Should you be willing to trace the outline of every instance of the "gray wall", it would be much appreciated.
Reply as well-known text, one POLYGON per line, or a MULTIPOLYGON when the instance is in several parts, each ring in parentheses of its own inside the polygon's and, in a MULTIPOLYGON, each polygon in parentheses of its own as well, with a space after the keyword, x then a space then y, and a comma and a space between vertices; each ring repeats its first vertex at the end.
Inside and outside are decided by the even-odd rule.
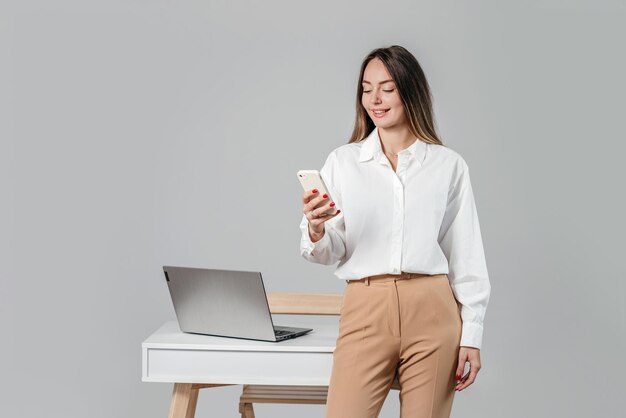
MULTIPOLYGON (((348 141, 354 117, 354 97, 360 61, 371 49, 398 43, 411 50, 422 64, 434 92, 436 117, 444 143, 464 156, 470 167, 492 286, 492 296, 486 319, 481 371, 475 385, 456 395, 453 417, 495 417, 616 416, 626 408, 621 383, 626 372, 626 271, 623 258, 625 233, 623 183, 625 72, 624 48, 626 7, 624 1, 489 1, 319 2, 269 1, 2 1, 0 8, 0 258, 0 377, 2 417, 166 417, 172 385, 141 382, 140 343, 162 323, 175 318, 160 268, 165 264, 261 270, 269 291, 335 292, 344 289, 330 267, 305 262, 298 253, 302 191, 295 175, 297 169, 320 168, 329 151, 348 141)), ((199 398, 198 416, 236 417, 240 386, 204 391, 199 398)), ((258 405, 257 416, 323 417, 324 406, 258 405)), ((391 392, 380 416, 399 416, 398 392, 391 392)))

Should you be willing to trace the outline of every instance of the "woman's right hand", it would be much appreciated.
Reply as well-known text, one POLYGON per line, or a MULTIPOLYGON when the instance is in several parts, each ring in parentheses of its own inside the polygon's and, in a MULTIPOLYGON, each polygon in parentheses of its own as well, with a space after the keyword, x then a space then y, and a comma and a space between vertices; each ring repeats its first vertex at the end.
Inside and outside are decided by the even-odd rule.
POLYGON ((308 220, 310 238, 314 242, 319 241, 323 236, 325 231, 324 224, 327 220, 331 219, 338 215, 341 211, 337 210, 335 214, 330 215, 325 212, 335 206, 335 202, 326 202, 328 198, 327 194, 322 195, 318 195, 317 188, 309 191, 305 191, 303 195, 303 212, 308 220))

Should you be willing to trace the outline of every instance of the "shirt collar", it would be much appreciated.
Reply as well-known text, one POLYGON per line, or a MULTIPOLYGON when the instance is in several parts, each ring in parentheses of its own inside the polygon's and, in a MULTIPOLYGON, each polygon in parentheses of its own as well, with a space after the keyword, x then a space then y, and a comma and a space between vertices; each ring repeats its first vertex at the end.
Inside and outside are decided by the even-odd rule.
MULTIPOLYGON (((360 153, 359 162, 364 162, 376 157, 376 159, 380 161, 380 156, 384 156, 378 132, 378 127, 375 127, 373 131, 363 140, 360 153)), ((427 143, 419 139, 417 139, 413 144, 400 152, 401 153, 409 152, 409 158, 415 158, 420 164, 423 163, 426 153, 427 143)))

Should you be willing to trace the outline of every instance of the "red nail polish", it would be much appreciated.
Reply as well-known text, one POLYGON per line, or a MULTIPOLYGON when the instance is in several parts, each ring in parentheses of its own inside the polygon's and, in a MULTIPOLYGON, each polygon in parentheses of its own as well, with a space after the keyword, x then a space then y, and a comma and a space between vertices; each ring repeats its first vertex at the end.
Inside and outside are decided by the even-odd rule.
POLYGON ((319 191, 317 189, 313 189, 312 192, 312 193, 316 193, 319 191))
POLYGON ((329 195, 325 194, 324 193, 323 198, 327 198, 328 196, 329 195))
POLYGON ((460 375, 458 374, 456 374, 456 380, 459 380, 460 379, 460 375))
POLYGON ((336 214, 337 212, 337 214, 341 212, 341 210, 337 210, 336 214))
POLYGON ((334 201, 333 203, 332 201, 330 205, 328 206, 332 207, 336 206, 335 205, 334 201))

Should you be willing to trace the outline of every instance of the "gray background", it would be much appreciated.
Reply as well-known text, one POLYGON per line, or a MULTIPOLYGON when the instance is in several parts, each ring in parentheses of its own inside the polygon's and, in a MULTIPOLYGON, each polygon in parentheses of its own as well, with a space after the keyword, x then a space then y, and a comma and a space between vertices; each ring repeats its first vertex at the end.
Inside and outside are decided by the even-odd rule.
MULTIPOLYGON (((486 319, 481 371, 475 384, 455 396, 454 417, 614 417, 626 408, 623 393, 626 303, 623 178, 624 130, 626 7, 623 1, 474 1, 332 2, 260 1, 58 1, 2 1, 0 8, 0 183, 1 187, 0 402, 3 417, 166 417, 172 385, 141 382, 140 343, 165 321, 175 318, 160 266, 167 264, 263 271, 268 291, 341 292, 343 283, 333 275, 334 267, 310 264, 298 255, 302 191, 295 175, 298 169, 320 168, 329 151, 348 141, 354 119, 354 98, 360 62, 371 49, 400 43, 421 62, 433 90, 436 118, 444 143, 465 157, 471 172, 492 286, 492 296, 486 319)), ((240 385, 201 392, 197 416, 236 417, 240 385)), ((324 406, 257 405, 257 416, 323 417, 324 406)), ((387 399, 380 417, 399 416, 397 391, 387 399)))

